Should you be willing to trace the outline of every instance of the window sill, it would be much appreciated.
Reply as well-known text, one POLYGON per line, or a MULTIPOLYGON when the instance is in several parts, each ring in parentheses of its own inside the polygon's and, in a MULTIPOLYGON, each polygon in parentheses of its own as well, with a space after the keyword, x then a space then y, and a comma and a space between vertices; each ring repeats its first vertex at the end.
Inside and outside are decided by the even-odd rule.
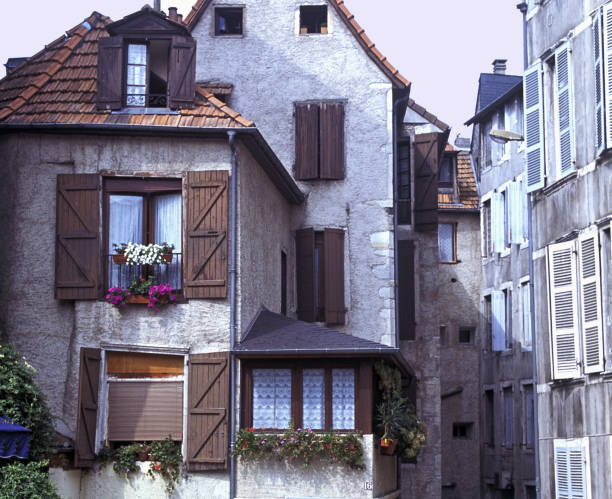
POLYGON ((111 114, 169 114, 176 115, 180 114, 180 110, 173 110, 169 108, 165 107, 154 108, 152 107, 125 107, 120 110, 112 111, 111 114))
POLYGON ((244 34, 213 34, 213 38, 226 39, 242 39, 246 37, 246 35, 244 34))

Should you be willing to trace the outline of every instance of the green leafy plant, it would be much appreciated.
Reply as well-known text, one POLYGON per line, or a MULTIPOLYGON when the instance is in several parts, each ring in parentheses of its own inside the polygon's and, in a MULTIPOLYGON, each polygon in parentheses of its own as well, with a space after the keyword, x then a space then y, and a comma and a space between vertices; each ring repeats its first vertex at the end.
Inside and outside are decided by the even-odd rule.
POLYGON ((271 433, 264 431, 256 431, 252 428, 239 430, 233 454, 245 460, 255 460, 263 458, 275 458, 279 460, 293 460, 300 461, 304 467, 309 466, 315 458, 323 459, 330 463, 344 464, 353 469, 364 469, 363 458, 363 447, 361 435, 356 433, 341 434, 330 431, 326 433, 316 433, 309 428, 305 429, 299 428, 294 430, 293 425, 282 433, 271 433))
POLYGON ((171 494, 180 476, 182 465, 181 443, 173 441, 170 435, 165 440, 161 441, 152 442, 150 446, 150 455, 151 463, 146 474, 154 478, 155 473, 159 475, 166 481, 166 491, 171 494))
POLYGON ((137 463, 138 455, 140 451, 140 444, 135 443, 125 446, 121 446, 117 449, 115 451, 112 456, 113 464, 113 470, 118 474, 126 476, 140 471, 140 467, 137 463))
POLYGON ((27 362, 24 357, 19 355, 12 344, 2 344, 0 348, 0 415, 6 417, 30 430, 30 444, 28 457, 33 460, 39 460, 45 458, 49 454, 54 435, 50 411, 46 405, 44 396, 35 383, 36 369, 27 362))
POLYGON ((378 383, 381 394, 381 402, 377 405, 375 413, 375 422, 380 437, 398 440, 396 450, 397 454, 407 459, 416 458, 426 438, 425 424, 418 419, 413 405, 405 398, 401 396, 401 372, 396 368, 381 361, 375 364, 375 371, 378 377, 378 383))
POLYGON ((150 287, 156 285, 156 282, 153 275, 149 275, 146 279, 144 278, 137 278, 128 286, 128 290, 130 294, 137 295, 144 295, 148 296, 150 287))
POLYGON ((48 461, 41 461, 37 462, 33 461, 26 464, 21 462, 10 463, 0 467, 0 499, 61 499, 55 488, 48 478, 48 461))

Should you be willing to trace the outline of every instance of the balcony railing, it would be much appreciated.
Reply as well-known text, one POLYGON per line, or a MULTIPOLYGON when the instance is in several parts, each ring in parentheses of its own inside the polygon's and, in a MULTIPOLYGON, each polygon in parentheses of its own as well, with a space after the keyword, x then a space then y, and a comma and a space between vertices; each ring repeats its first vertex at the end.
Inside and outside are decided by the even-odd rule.
POLYGON ((136 265, 118 264, 114 263, 112 254, 106 255, 107 269, 107 279, 108 287, 120 286, 126 288, 133 282, 138 279, 145 278, 152 275, 157 284, 170 284, 172 288, 176 290, 182 288, 182 253, 173 253, 172 261, 169 263, 150 265, 136 265))

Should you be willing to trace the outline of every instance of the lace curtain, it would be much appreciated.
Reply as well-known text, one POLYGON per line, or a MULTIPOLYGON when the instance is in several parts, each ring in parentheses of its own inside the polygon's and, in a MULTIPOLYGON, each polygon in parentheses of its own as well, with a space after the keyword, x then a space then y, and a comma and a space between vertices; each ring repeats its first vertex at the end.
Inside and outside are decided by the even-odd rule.
POLYGON ((146 80, 147 46, 142 44, 129 44, 128 49, 127 80, 127 100, 126 102, 128 106, 145 106, 146 80))
POLYGON ((305 369, 302 371, 303 383, 303 428, 324 429, 325 421, 325 373, 324 369, 305 369))
POLYGON ((350 367, 345 369, 332 369, 332 425, 334 429, 354 429, 355 425, 355 371, 350 367))
MULTIPOLYGON (((117 195, 111 195, 110 198, 108 251, 109 255, 114 253, 113 243, 119 245, 126 242, 142 243, 143 225, 142 227, 143 213, 143 198, 139 196, 117 195)), ((116 265, 110 264, 108 280, 110 286, 115 286, 119 285, 126 287, 129 285, 139 272, 138 268, 125 265, 116 265)))
MULTIPOLYGON (((174 253, 182 253, 181 238, 181 217, 182 205, 180 192, 169 194, 159 195, 154 198, 154 225, 155 243, 160 244, 164 242, 175 245, 174 253)), ((172 263, 160 266, 159 271, 158 281, 163 284, 170 283, 173 289, 181 289, 181 256, 176 255, 173 259, 172 263)))
POLYGON ((288 428, 291 417, 291 369, 253 369, 252 373, 253 389, 253 427, 258 428, 276 428, 283 429, 288 428))

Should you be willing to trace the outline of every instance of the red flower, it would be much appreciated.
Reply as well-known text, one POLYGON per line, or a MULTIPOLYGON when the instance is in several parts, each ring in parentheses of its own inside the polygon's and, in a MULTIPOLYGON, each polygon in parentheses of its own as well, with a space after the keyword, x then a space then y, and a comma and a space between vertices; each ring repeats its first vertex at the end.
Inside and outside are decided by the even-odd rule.
POLYGON ((253 432, 254 430, 254 428, 252 427, 248 429, 249 432, 253 432))
POLYGON ((141 278, 141 282, 145 282, 145 278, 141 278))
POLYGON ((159 470, 161 467, 161 466, 159 463, 155 465, 155 470, 159 470))

